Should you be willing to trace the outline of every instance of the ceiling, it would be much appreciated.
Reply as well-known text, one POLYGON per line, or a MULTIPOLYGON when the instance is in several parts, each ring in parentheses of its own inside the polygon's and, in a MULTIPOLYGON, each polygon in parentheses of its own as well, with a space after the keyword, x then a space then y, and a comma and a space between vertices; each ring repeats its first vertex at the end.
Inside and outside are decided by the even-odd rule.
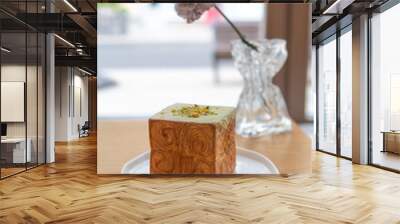
POLYGON ((98 1, 94 0, 47 0, 47 5, 45 0, 0 0, 0 22, 2 34, 2 43, 13 51, 3 56, 3 60, 7 59, 16 61, 27 53, 28 60, 34 54, 37 48, 33 43, 29 43, 38 31, 40 33, 47 32, 53 32, 57 34, 55 41, 56 65, 74 66, 78 66, 96 74, 96 53, 97 37, 96 33, 97 19, 96 5, 98 1), (25 31, 28 32, 27 38, 28 44, 25 50, 25 31), (29 32, 36 33, 31 36, 29 32))
MULTIPOLYGON (((56 50, 56 65, 62 65, 79 66, 84 67, 96 73, 96 61, 97 53, 96 49, 97 41, 97 14, 96 9, 97 3, 114 2, 134 2, 127 0, 20 0, 0 0, 0 15, 1 29, 3 33, 9 33, 3 38, 9 38, 15 41, 15 45, 23 45, 20 32, 25 32, 26 29, 33 31, 46 32, 54 32, 59 36, 55 38, 56 50)), ((388 0, 309 0, 312 4, 312 23, 313 39, 317 40, 331 34, 328 32, 335 32, 337 21, 342 20, 346 17, 350 17, 349 21, 351 24, 351 17, 385 3, 388 0)), ((271 0, 268 2, 304 2, 304 0, 271 0)), ((346 25, 345 21, 342 25, 346 25)))
POLYGON ((375 10, 384 4, 391 0, 314 0, 312 10, 313 15, 312 20, 312 29, 313 43, 316 44, 330 36, 336 33, 336 31, 341 29, 351 24, 353 17, 356 17, 363 13, 370 12, 375 10))

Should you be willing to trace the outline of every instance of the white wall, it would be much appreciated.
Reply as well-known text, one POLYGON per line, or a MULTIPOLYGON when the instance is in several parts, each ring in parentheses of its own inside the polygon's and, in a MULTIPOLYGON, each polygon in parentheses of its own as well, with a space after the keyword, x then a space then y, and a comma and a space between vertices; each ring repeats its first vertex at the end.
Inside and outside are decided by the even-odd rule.
POLYGON ((55 70, 55 141, 67 141, 68 139, 69 126, 68 123, 69 112, 68 110, 69 106, 68 99, 69 101, 68 90, 70 82, 69 68, 65 67, 56 67, 55 70))
MULTIPOLYGON (((32 153, 32 161, 35 162, 37 157, 40 163, 44 163, 44 153, 45 141, 44 137, 45 133, 44 102, 44 75, 41 67, 32 66, 28 65, 27 67, 23 64, 5 64, 1 66, 1 82, 24 82, 26 85, 26 106, 22 107, 20 112, 24 113, 26 112, 27 117, 26 121, 18 122, 7 122, 7 137, 12 138, 24 138, 25 134, 29 140, 32 153), (38 158, 36 153, 39 153, 38 158)), ((4 112, 11 109, 13 108, 3 107, 0 109, 4 112)), ((7 98, 7 96, 2 95, 2 98, 7 98)), ((7 111, 10 112, 14 111, 7 111)))
MULTIPOLYGON (((31 66, 25 67, 25 65, 14 65, 8 64, 10 65, 2 65, 1 70, 1 81, 4 82, 13 82, 11 81, 26 82, 26 70, 28 77, 29 85, 36 85, 36 81, 29 76, 34 75, 36 76, 36 67, 31 66)), ((7 122, 7 137, 25 137, 25 122, 7 122)), ((27 103, 29 104, 34 101, 32 97, 36 99, 36 88, 27 88, 27 98, 28 96, 27 103)), ((36 130, 36 126, 30 123, 34 121, 36 125, 36 118, 37 120, 36 113, 27 113, 29 125, 28 123, 28 129, 32 127, 36 130)), ((27 105, 31 107, 28 112, 31 112, 32 110, 36 110, 36 101, 31 105, 27 105)), ((31 132, 28 130, 28 137, 31 132)), ((2 110, 6 110, 6 108, 2 108, 2 110)), ((36 136, 36 131, 35 133, 36 136)))
MULTIPOLYGON (((1 81, 18 81, 25 82, 26 69, 25 65, 2 65, 1 68, 1 81)), ((7 125, 7 137, 25 137, 25 122, 8 122, 7 125)), ((2 108, 3 111, 7 108, 2 108)), ((30 70, 29 66, 27 70, 30 70)))
POLYGON ((74 87, 74 92, 72 97, 74 100, 74 102, 71 102, 71 105, 75 105, 71 109, 72 113, 71 126, 72 127, 71 132, 72 138, 76 138, 79 137, 78 126, 79 125, 83 125, 85 121, 88 121, 88 79, 85 75, 85 77, 81 76, 80 72, 77 76, 75 72, 73 85, 74 87))
POLYGON ((76 68, 68 67, 56 67, 56 81, 55 85, 56 89, 55 94, 55 121, 56 125, 55 129, 55 141, 67 141, 79 138, 78 125, 83 125, 88 119, 88 78, 76 68))
MULTIPOLYGON (((18 81, 25 82, 25 79, 26 69, 25 65, 2 65, 1 68, 1 81, 18 81)), ((24 137, 25 135, 25 123, 23 122, 10 122, 12 123, 7 123, 7 136, 10 137, 24 137)), ((4 109, 6 108, 2 108, 2 110, 4 109)))

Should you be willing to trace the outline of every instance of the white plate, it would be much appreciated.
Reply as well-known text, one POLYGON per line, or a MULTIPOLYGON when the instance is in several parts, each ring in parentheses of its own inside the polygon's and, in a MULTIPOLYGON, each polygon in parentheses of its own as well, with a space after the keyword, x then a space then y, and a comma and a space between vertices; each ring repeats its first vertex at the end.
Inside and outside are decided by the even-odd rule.
MULTIPOLYGON (((238 147, 237 150, 236 164, 235 173, 238 174, 279 174, 279 171, 275 165, 271 160, 259 153, 254 151, 238 147)), ((150 174, 149 164, 150 156, 150 151, 145 151, 145 152, 134 158, 125 163, 121 171, 122 174, 150 174)))

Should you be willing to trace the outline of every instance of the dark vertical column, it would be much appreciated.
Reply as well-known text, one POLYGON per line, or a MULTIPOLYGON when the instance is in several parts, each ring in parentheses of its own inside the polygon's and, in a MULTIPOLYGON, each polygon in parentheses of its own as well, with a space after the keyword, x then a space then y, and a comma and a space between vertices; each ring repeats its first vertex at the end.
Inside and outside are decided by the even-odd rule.
POLYGON ((340 48, 340 38, 341 34, 340 30, 337 30, 336 35, 336 154, 341 157, 341 110, 340 106, 341 100, 341 91, 340 87, 341 81, 341 72, 340 53, 341 55, 340 48))
POLYGON ((72 74, 71 75, 71 81, 72 85, 71 90, 71 97, 72 101, 71 99, 72 105, 72 116, 74 120, 75 118, 75 67, 71 67, 72 74))
MULTIPOLYGON (((28 160, 27 153, 28 155, 27 150, 28 146, 27 135, 28 130, 27 127, 28 120, 27 119, 27 85, 28 77, 27 79, 28 69, 28 27, 26 23, 25 24, 25 78, 24 93, 24 113, 25 133, 25 169, 26 171, 28 167, 27 162, 28 160)), ((27 21, 27 0, 25 2, 25 21, 27 21)))
MULTIPOLYGON (((47 64, 47 59, 48 61, 47 55, 48 35, 50 35, 46 32, 45 31, 44 40, 44 51, 45 55, 43 56, 44 58, 44 69, 43 67, 44 73, 44 98, 44 111, 43 111, 45 115, 44 116, 44 137, 43 135, 44 141, 44 148, 45 146, 44 155, 44 163, 48 162, 47 161, 48 142, 47 133, 47 123, 48 125, 47 118, 47 74, 48 76, 47 69, 48 71, 47 64)), ((47 0, 46 0, 45 5, 45 13, 48 13, 48 4, 47 0)))
POLYGON ((316 118, 315 124, 316 134, 315 138, 316 144, 316 149, 319 150, 319 45, 316 45, 316 75, 315 79, 316 83, 316 101, 315 120, 316 118))
POLYGON ((306 88, 307 81, 311 59, 311 4, 302 4, 278 3, 276 4, 268 4, 267 17, 267 38, 280 38, 287 41, 288 58, 285 64, 281 70, 276 76, 274 81, 281 89, 285 97, 290 115, 295 120, 299 122, 305 121, 305 110, 306 88))
MULTIPOLYGON (((288 36, 290 35, 289 26, 288 27, 289 21, 288 22, 289 14, 289 4, 267 4, 267 24, 266 22, 267 30, 266 37, 270 39, 275 38, 279 38, 287 40, 288 36)), ((274 83, 280 87, 286 100, 288 98, 287 93, 286 85, 287 77, 287 67, 286 63, 274 78, 274 83)), ((290 56, 290 53, 288 48, 288 52, 290 56)))
MULTIPOLYGON (((367 79, 368 86, 367 91, 368 93, 367 98, 368 106, 367 118, 368 122, 367 127, 368 131, 367 136, 368 134, 367 140, 368 138, 368 149, 367 164, 373 164, 373 160, 372 129, 372 82, 371 84, 372 78, 372 32, 372 27, 371 22, 372 16, 372 12, 368 12, 367 27, 367 34, 368 32, 367 41, 368 48, 367 59, 368 69, 367 74, 368 72, 367 79)), ((386 148, 385 145, 384 148, 386 148)))
MULTIPOLYGON (((39 33, 37 30, 36 35, 36 60, 37 58, 36 65, 36 166, 38 166, 39 162, 39 77, 38 79, 39 75, 39 33)), ((36 13, 39 13, 39 1, 37 0, 36 3, 36 13)))
POLYGON ((90 77, 89 75, 88 80, 88 117, 91 131, 96 131, 97 129, 97 78, 95 77, 90 77))
MULTIPOLYGON (((1 109, 2 111, 1 102, 1 90, 2 90, 1 86, 2 78, 2 74, 1 69, 2 71, 2 53, 0 49, 0 126, 2 125, 1 118, 1 109)), ((0 142, 0 179, 2 179, 2 168, 3 164, 2 159, 2 145, 0 142)), ((2 24, 0 21, 0 47, 2 47, 2 24)))

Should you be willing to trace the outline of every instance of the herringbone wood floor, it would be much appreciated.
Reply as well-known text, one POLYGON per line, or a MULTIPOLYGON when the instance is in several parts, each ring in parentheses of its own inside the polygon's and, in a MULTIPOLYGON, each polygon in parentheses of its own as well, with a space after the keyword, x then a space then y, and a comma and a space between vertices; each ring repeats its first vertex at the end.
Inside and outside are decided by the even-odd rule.
POLYGON ((96 176, 96 139, 92 137, 80 141, 57 145, 57 163, 40 167, 22 174, 0 181, 0 223, 173 223, 374 223, 400 223, 400 175, 366 166, 353 165, 348 161, 320 153, 316 153, 312 175, 286 177, 251 176, 229 177, 156 177, 112 176, 96 176))

